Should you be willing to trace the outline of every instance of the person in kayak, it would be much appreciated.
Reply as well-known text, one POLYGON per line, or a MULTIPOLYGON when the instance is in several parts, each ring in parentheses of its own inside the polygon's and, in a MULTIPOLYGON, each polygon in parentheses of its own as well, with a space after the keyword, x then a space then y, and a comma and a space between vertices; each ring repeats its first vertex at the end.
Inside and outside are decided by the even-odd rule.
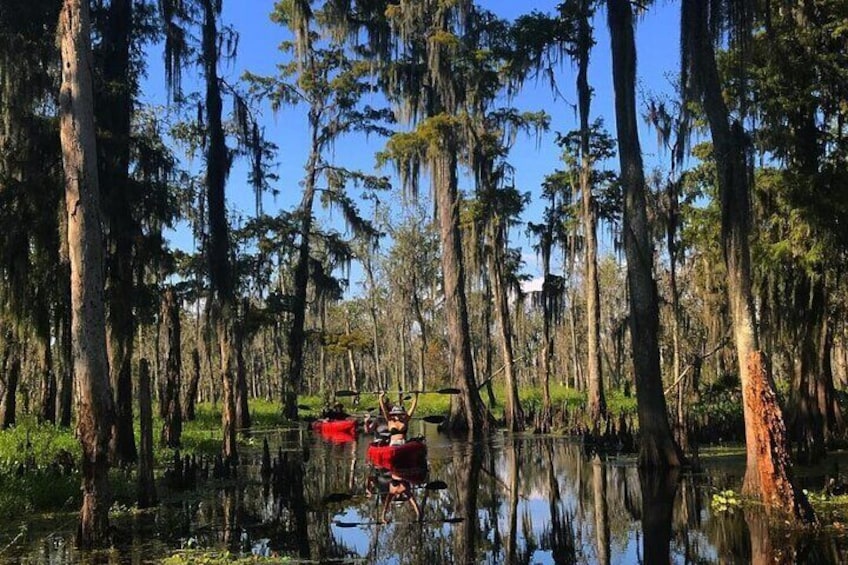
POLYGON ((348 418, 349 414, 345 410, 344 406, 341 402, 337 402, 329 409, 325 409, 322 415, 323 418, 327 420, 343 420, 348 418))
POLYGON ((418 398, 418 393, 416 392, 411 406, 409 412, 406 411, 401 403, 389 407, 385 391, 380 396, 380 403, 381 411, 387 422, 387 428, 389 435, 389 445, 402 445, 406 442, 409 424, 410 419, 414 413, 417 406, 418 398))

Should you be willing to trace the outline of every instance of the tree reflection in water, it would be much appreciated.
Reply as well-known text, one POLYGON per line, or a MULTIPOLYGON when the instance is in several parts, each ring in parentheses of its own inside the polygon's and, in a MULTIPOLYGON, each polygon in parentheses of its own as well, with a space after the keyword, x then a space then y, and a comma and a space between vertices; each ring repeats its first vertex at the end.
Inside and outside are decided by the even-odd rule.
MULTIPOLYGON (((553 436, 498 435, 483 443, 469 444, 432 433, 428 438, 428 468, 408 481, 421 516, 407 503, 392 506, 383 524, 384 494, 368 486, 369 477, 393 475, 368 467, 365 456, 367 440, 332 445, 309 432, 268 435, 273 470, 260 473, 261 451, 244 450, 237 480, 202 482, 197 492, 162 492, 162 503, 144 520, 132 513, 115 519, 116 528, 130 538, 116 546, 114 558, 129 562, 135 554, 154 560, 182 547, 291 558, 326 563, 422 564, 453 563, 519 564, 526 563, 758 563, 813 562, 818 565, 848 562, 845 537, 825 528, 811 535, 791 536, 767 530, 756 511, 713 512, 709 502, 714 491, 739 487, 738 469, 704 458, 705 474, 638 473, 631 458, 591 457, 577 444, 553 436)), ((44 534, 31 527, 27 540, 7 550, 3 557, 19 561, 61 563, 81 561, 69 544, 55 543, 58 524, 47 519, 44 534)), ((817 488, 808 476, 808 488, 817 488)))
POLYGON ((643 554, 645 563, 661 565, 671 563, 670 550, 670 545, 674 504, 679 478, 679 468, 665 470, 657 469, 639 472, 642 497, 642 523, 644 546, 643 554))

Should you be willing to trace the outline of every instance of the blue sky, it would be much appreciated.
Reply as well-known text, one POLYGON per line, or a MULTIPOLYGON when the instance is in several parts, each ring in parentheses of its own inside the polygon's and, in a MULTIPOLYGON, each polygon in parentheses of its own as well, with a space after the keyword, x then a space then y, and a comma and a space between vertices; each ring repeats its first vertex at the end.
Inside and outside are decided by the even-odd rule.
MULTIPOLYGON (((532 202, 523 216, 524 221, 540 222, 544 205, 539 198, 541 181, 560 165, 559 149, 554 143, 556 131, 566 132, 577 127, 574 66, 567 64, 558 71, 558 83, 565 100, 555 98, 546 80, 527 83, 523 91, 511 104, 524 111, 546 110, 552 117, 551 130, 542 136, 540 144, 534 139, 519 139, 510 156, 518 189, 531 192, 532 202)), ((277 46, 290 36, 284 28, 269 21, 274 0, 225 0, 222 21, 240 33, 238 55, 235 62, 221 67, 220 73, 232 83, 247 70, 257 74, 273 74, 277 63, 284 59, 277 46)), ((679 8, 676 2, 660 1, 647 13, 639 18, 636 30, 638 66, 637 96, 640 106, 646 94, 671 93, 670 79, 677 74, 679 66, 679 8)), ((263 205, 268 214, 280 209, 292 209, 300 200, 300 181, 306 159, 306 132, 305 115, 303 109, 287 109, 275 115, 265 108, 262 115, 266 137, 279 146, 276 188, 281 192, 276 199, 266 194, 263 205)), ((594 91, 592 117, 602 117, 608 130, 613 134, 615 127, 609 39, 604 8, 595 15, 595 47, 592 54, 589 79, 594 91)), ((374 155, 385 143, 383 139, 352 137, 337 143, 334 157, 338 164, 376 173, 374 155)), ((245 163, 235 163, 227 188, 228 207, 249 216, 254 213, 253 189, 248 185, 245 163)), ((155 104, 166 104, 161 45, 148 48, 148 76, 142 85, 146 101, 155 104)), ((479 3, 504 18, 512 19, 531 10, 552 13, 558 1, 519 2, 508 0, 492 0, 479 3)), ((540 274, 536 259, 521 227, 512 232, 512 242, 524 248, 525 271, 532 276, 540 274)), ((641 142, 647 168, 658 162, 655 135, 642 124, 641 142)), ((173 244, 182 248, 191 248, 192 242, 188 230, 180 229, 169 236, 173 244)), ((198 70, 188 70, 184 76, 185 90, 199 89, 198 70)), ((325 221, 332 222, 332 217, 325 216, 325 221)), ((609 168, 617 168, 616 160, 609 168)), ((465 183, 461 188, 472 188, 465 183)))

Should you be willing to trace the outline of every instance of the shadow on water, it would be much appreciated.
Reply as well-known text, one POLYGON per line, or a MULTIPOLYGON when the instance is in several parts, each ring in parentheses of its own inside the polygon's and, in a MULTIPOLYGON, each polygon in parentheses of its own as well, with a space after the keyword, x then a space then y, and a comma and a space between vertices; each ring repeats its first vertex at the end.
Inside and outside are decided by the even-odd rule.
MULTIPOLYGON (((262 449, 246 450, 236 480, 200 480, 196 489, 167 491, 161 484, 162 504, 149 512, 120 511, 114 515, 116 548, 105 553, 81 555, 71 548, 75 517, 72 513, 30 517, 26 531, 19 529, 23 519, 0 526, 0 561, 55 564, 77 562, 150 563, 181 551, 190 559, 193 551, 224 552, 245 556, 286 557, 292 562, 405 564, 468 563, 516 564, 629 563, 839 563, 848 560, 848 543, 829 528, 807 536, 769 531, 760 512, 735 509, 714 512, 709 501, 714 493, 729 488, 739 490, 739 466, 704 459, 705 471, 698 474, 638 472, 632 459, 589 455, 577 444, 551 436, 495 436, 480 444, 454 441, 422 427, 428 439, 427 469, 375 469, 366 458, 368 437, 334 442, 307 431, 268 433, 269 452, 263 457, 262 449)), ((809 489, 824 478, 806 477, 809 489)))

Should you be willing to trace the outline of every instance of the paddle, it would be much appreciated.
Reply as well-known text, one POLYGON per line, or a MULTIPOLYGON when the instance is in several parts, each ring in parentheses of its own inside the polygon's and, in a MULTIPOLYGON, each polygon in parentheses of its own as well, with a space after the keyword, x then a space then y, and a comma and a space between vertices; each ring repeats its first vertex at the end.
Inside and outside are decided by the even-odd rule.
MULTIPOLYGON (((420 524, 424 523, 429 524, 449 524, 460 523, 464 521, 464 517, 452 517, 450 518, 421 521, 390 522, 397 525, 414 524, 420 524)), ((387 525, 385 522, 379 521, 351 522, 339 521, 334 521, 333 524, 341 528, 349 528, 363 526, 368 526, 387 525)))
MULTIPOLYGON (((338 493, 331 493, 327 495, 322 499, 325 504, 330 503, 344 502, 353 498, 359 495, 352 493, 344 493, 340 492, 338 493)), ((413 488, 422 488, 429 491, 435 491, 444 490, 448 488, 447 482, 440 480, 435 480, 430 482, 419 485, 413 485, 413 488)))
POLYGON ((366 391, 340 390, 335 392, 335 396, 340 397, 351 397, 363 395, 379 395, 385 392, 388 394, 448 394, 452 395, 461 393, 461 390, 457 388, 441 388, 443 389, 424 391, 398 391, 366 391))

